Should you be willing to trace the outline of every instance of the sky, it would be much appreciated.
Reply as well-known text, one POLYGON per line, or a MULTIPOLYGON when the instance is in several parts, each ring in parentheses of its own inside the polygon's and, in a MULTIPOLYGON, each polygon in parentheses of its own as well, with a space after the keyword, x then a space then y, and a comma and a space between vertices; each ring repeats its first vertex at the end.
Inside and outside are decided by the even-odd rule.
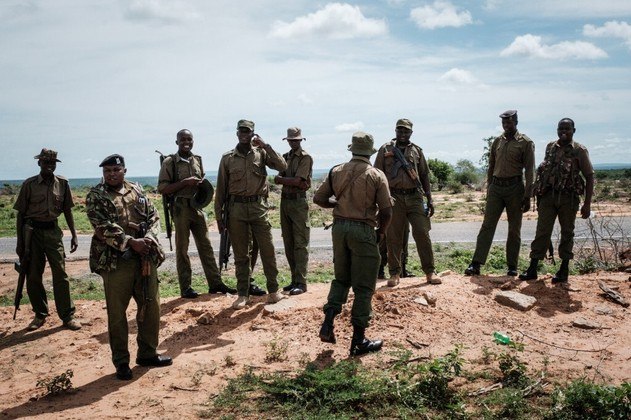
POLYGON ((462 158, 478 163, 485 144, 482 139, 502 133, 499 114, 508 109, 518 109, 520 131, 535 141, 537 162, 542 160, 546 143, 556 139, 556 122, 568 116, 576 122, 575 140, 586 146, 594 163, 631 163, 631 135, 628 130, 631 105, 631 0, 528 0, 428 1, 388 0, 336 2, 289 0, 1 0, 0 5, 0 115, 0 179, 22 179, 39 172, 34 157, 44 147, 59 151, 57 173, 71 178, 100 177, 100 160, 114 152, 124 155, 129 176, 156 176, 160 167, 157 149, 166 154, 176 152, 175 135, 180 129, 189 128, 195 137, 194 153, 202 155, 206 171, 216 170, 222 154, 236 146, 236 123, 241 117, 256 122, 255 131, 279 153, 290 149, 282 139, 288 127, 299 126, 307 139, 302 145, 313 156, 315 169, 325 169, 350 159, 347 147, 355 130, 373 134, 376 147, 392 139, 398 118, 409 118, 414 124, 413 142, 422 147, 427 158, 436 158, 454 164, 462 158))

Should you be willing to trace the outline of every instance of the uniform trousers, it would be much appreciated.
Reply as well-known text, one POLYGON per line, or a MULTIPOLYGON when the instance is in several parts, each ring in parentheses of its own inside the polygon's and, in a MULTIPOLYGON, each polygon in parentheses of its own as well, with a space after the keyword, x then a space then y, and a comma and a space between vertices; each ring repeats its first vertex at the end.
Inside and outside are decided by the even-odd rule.
POLYGON ((285 253, 291 272, 291 283, 305 285, 307 282, 306 278, 309 255, 309 245, 310 235, 309 216, 308 212, 309 208, 306 198, 300 197, 296 199, 281 198, 280 221, 285 253))
POLYGON ((573 259, 573 243, 575 223, 580 200, 578 195, 571 193, 561 193, 551 190, 539 197, 538 204, 538 217, 535 238, 531 244, 531 248, 530 259, 544 259, 549 245, 555 221, 558 218, 561 229, 561 233, 560 242, 558 248, 558 254, 561 259, 566 260, 573 259))

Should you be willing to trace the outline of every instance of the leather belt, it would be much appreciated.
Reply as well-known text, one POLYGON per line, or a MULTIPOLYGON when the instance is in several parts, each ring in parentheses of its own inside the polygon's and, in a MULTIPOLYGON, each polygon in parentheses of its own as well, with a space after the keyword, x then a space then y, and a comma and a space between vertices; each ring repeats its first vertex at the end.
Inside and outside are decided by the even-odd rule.
POLYGON ((391 193, 396 194, 405 195, 409 195, 417 193, 417 188, 404 189, 390 188, 391 193))
POLYGON ((367 222, 363 221, 355 220, 340 218, 336 217, 335 219, 334 217, 334 223, 337 224, 342 224, 361 225, 369 225, 367 222))
POLYGON ((281 198, 286 199, 291 199, 289 200, 301 198, 306 198, 306 192, 299 192, 295 193, 281 193, 281 198))
POLYGON ((43 230, 56 228, 57 224, 56 220, 50 221, 38 221, 30 219, 28 223, 34 228, 37 229, 41 229, 43 230))
POLYGON ((234 195, 233 198, 234 202, 242 203, 257 202, 260 197, 259 195, 243 196, 234 195))
POLYGON ((500 177, 493 177, 492 180, 492 184, 500 186, 509 186, 517 184, 522 182, 522 177, 523 176, 519 175, 517 176, 504 178, 500 177))

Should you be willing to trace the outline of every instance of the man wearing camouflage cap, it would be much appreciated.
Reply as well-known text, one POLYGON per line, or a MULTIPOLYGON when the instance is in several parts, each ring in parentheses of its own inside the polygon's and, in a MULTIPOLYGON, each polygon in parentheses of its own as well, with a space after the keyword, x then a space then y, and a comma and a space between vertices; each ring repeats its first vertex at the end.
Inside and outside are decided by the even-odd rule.
POLYGON ((385 174, 371 165, 369 157, 375 153, 373 136, 362 132, 355 132, 349 149, 353 155, 349 162, 333 167, 314 195, 314 203, 324 208, 333 208, 334 223, 332 229, 334 270, 335 278, 332 282, 324 309, 325 317, 318 337, 324 342, 335 343, 334 326, 334 319, 341 311, 348 298, 349 289, 352 287, 355 296, 351 312, 351 322, 353 326, 353 335, 350 348, 350 356, 359 355, 380 350, 382 346, 382 340, 371 341, 364 336, 372 315, 371 300, 375 290, 380 261, 378 243, 385 233, 392 218, 392 203, 385 174))
POLYGON ((292 149, 282 157, 287 161, 287 169, 281 172, 275 177, 274 183, 282 185, 280 219, 285 252, 291 272, 291 283, 282 289, 292 295, 298 295, 307 291, 307 282, 306 278, 308 261, 308 250, 310 234, 309 219, 309 205, 306 198, 306 191, 310 188, 312 175, 313 158, 301 146, 301 142, 306 139, 302 136, 301 129, 297 127, 289 127, 286 139, 292 149))
POLYGON ((237 126, 238 146, 223 155, 219 164, 215 205, 215 215, 219 231, 228 229, 233 246, 238 297, 231 307, 238 310, 245 308, 249 301, 250 289, 250 258, 251 234, 259 244, 262 263, 267 282, 268 295, 267 302, 271 304, 278 302, 284 297, 278 292, 277 269, 270 223, 268 217, 267 194, 267 167, 280 171, 287 170, 287 162, 273 148, 254 132, 254 122, 247 120, 239 120, 237 126), (228 226, 224 226, 222 219, 224 210, 228 212, 228 226))
POLYGON ((181 296, 188 299, 198 297, 198 293, 191 287, 192 273, 190 260, 188 253, 190 233, 192 233, 207 282, 210 293, 236 293, 236 289, 230 288, 222 282, 220 274, 209 237, 205 214, 203 210, 194 205, 193 199, 204 181, 204 172, 201 156, 192 153, 194 141, 192 132, 186 128, 177 133, 175 142, 178 146, 178 152, 165 158, 160 169, 158 184, 158 191, 165 196, 173 196, 173 217, 175 229, 176 255, 176 264, 181 296))
POLYGON ((40 174, 25 180, 13 208, 18 212, 16 221, 17 239, 16 251, 21 261, 26 253, 30 253, 30 264, 26 277, 27 293, 36 316, 26 329, 30 331, 40 328, 49 314, 47 299, 42 277, 45 267, 46 260, 48 260, 52 274, 53 292, 57 312, 65 327, 75 331, 81 328, 80 322, 74 318, 75 306, 71 298, 69 280, 65 268, 65 256, 62 238, 63 234, 58 225, 58 217, 63 212, 71 237, 71 253, 75 252, 78 246, 78 241, 72 211, 74 205, 68 179, 54 174, 58 161, 56 151, 44 148, 36 157, 40 170, 40 174), (32 229, 30 244, 25 241, 25 229, 32 229))
POLYGON ((506 243, 507 276, 517 276, 518 261, 521 242, 521 234, 522 214, 529 210, 534 178, 534 154, 535 146, 531 139, 517 130, 518 119, 516 110, 508 110, 500 115, 504 133, 496 138, 491 145, 487 175, 487 193, 484 219, 477 238, 475 251, 471 263, 465 271, 465 275, 480 275, 480 265, 485 264, 500 216, 505 208, 508 221, 508 233, 506 243))
POLYGON ((429 178, 429 167, 421 148, 410 141, 413 124, 409 119, 399 119, 396 124, 395 133, 395 138, 380 147, 375 160, 375 167, 380 169, 387 175, 390 191, 394 199, 393 220, 386 236, 388 252, 388 263, 390 275, 387 285, 391 287, 398 285, 401 275, 401 256, 405 245, 406 231, 409 222, 412 233, 427 281, 431 284, 441 284, 441 279, 435 275, 434 259, 432 245, 429 233, 431 226, 430 218, 434 213, 434 209, 429 178), (394 148, 398 148, 422 185, 422 190, 418 187, 417 182, 403 166, 401 161, 395 155, 394 148))

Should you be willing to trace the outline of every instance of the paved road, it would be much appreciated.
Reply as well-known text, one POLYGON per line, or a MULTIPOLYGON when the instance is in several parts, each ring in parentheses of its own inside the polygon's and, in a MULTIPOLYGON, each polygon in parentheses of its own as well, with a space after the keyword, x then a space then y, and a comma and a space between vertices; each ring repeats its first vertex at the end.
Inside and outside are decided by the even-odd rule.
MULTIPOLYGON (((433 224, 431 235, 433 243, 475 243, 476 238, 481 222, 446 222, 433 224)), ((631 232, 631 217, 620 217, 618 218, 599 218, 593 219, 594 226, 599 230, 604 231, 604 237, 615 236, 619 237, 624 236, 628 238, 631 232)), ((331 248, 331 231, 320 228, 311 228, 311 248, 331 248)), ((12 262, 18 260, 15 254, 16 238, 0 238, 0 262, 12 262)), ((70 260, 88 258, 91 235, 79 235, 79 249, 73 254, 67 254, 70 260)), ((533 240, 536 226, 536 220, 524 220, 522 226, 522 243, 527 244, 533 240)), ((580 240, 589 237, 588 221, 578 218, 576 225, 576 239, 580 240)), ((500 243, 504 243, 507 232, 507 221, 500 221, 495 234, 494 241, 500 243)), ((282 251, 283 247, 280 229, 273 229, 274 245, 278 251, 282 251)), ((219 248, 219 233, 211 232, 211 241, 216 252, 219 248)), ((169 254, 169 246, 164 232, 160 238, 165 249, 169 254)), ((67 251, 69 248, 70 237, 64 237, 64 241, 67 251)), ((191 253, 195 254, 196 250, 194 242, 191 237, 191 253)), ((557 237, 558 227, 557 223, 553 237, 557 237)))

